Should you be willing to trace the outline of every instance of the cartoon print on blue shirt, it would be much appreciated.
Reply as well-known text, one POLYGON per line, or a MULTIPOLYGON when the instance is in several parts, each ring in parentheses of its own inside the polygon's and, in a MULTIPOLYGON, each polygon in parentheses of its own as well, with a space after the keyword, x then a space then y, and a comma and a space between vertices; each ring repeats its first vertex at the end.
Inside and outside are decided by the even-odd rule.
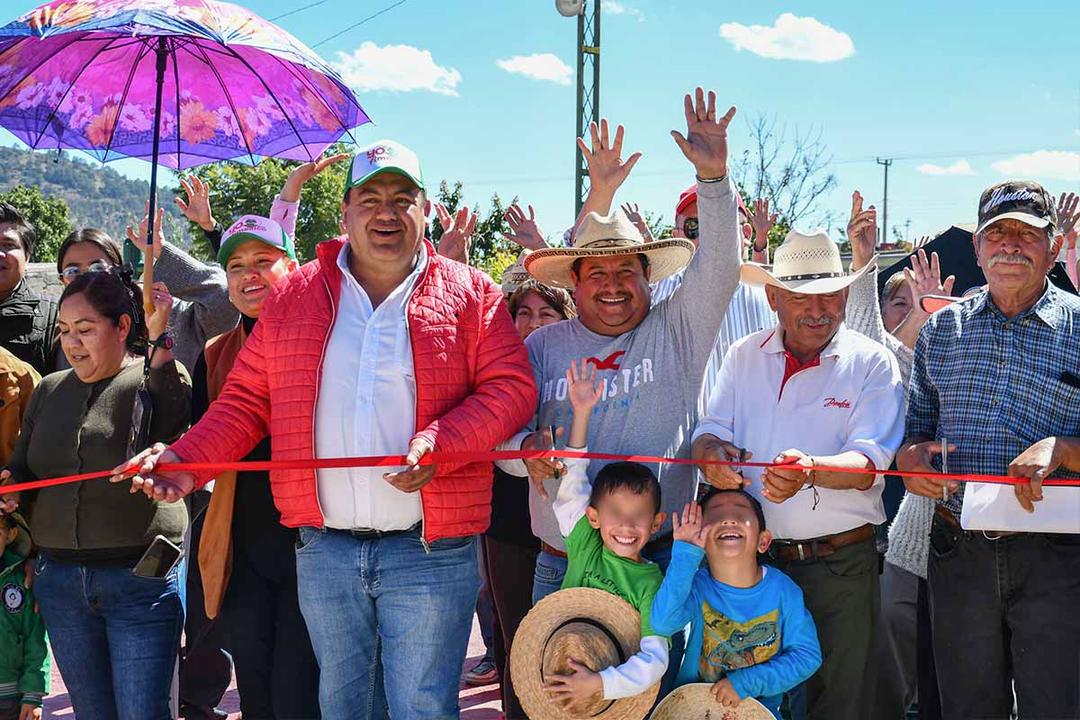
POLYGON ((702 610, 704 622, 702 650, 699 669, 700 680, 704 682, 715 682, 725 677, 730 671, 766 662, 780 651, 781 635, 778 623, 779 611, 775 609, 765 614, 742 623, 738 623, 710 607, 707 602, 702 602, 702 610))

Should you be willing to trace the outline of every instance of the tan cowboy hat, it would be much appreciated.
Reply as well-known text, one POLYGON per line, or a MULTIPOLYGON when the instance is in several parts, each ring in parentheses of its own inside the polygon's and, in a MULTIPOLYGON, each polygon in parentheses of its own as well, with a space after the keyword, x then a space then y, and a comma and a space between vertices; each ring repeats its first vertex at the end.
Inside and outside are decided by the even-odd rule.
POLYGON ((825 294, 837 292, 847 287, 875 265, 876 257, 855 273, 845 274, 838 246, 820 229, 810 234, 805 234, 792 230, 776 250, 771 272, 765 266, 754 263, 742 264, 740 278, 747 285, 771 285, 802 294, 825 294))
POLYGON ((530 279, 529 273, 525 270, 524 260, 531 252, 527 249, 522 249, 515 263, 503 271, 501 288, 504 295, 510 295, 514 292, 523 284, 530 279))
POLYGON ((528 717, 532 720, 564 720, 589 718, 595 720, 644 720, 652 707, 659 690, 659 683, 638 696, 615 700, 594 699, 591 705, 579 714, 571 714, 557 701, 549 696, 545 686, 553 677, 570 673, 569 658, 595 671, 621 664, 640 650, 640 615, 626 600, 601 590, 585 588, 574 588, 556 592, 537 603, 521 623, 515 635, 510 658, 511 675, 514 689, 528 717))
POLYGON ((650 282, 655 283, 683 269, 693 257, 696 248, 689 240, 678 238, 645 242, 641 234, 620 208, 605 217, 592 211, 583 219, 575 232, 572 247, 548 248, 534 251, 524 260, 524 266, 531 276, 545 285, 573 289, 571 269, 575 259, 644 254, 650 263, 650 282))
POLYGON ((737 707, 726 707, 717 702, 712 692, 712 683, 692 683, 678 688, 671 693, 660 703, 652 714, 649 720, 774 720, 774 714, 754 698, 743 698, 737 707))

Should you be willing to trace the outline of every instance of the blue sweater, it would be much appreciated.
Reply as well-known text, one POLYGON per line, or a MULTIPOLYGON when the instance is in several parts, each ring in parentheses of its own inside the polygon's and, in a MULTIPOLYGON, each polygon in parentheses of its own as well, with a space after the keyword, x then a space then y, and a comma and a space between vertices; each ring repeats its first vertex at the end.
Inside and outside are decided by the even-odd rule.
POLYGON ((821 664, 821 653, 814 622, 804 604, 802 591, 791 579, 775 568, 768 567, 761 581, 751 588, 736 588, 714 580, 707 566, 702 566, 704 551, 693 544, 677 541, 673 545, 672 559, 663 583, 654 600, 651 621, 657 634, 670 635, 690 624, 686 650, 675 685, 697 682, 715 682, 727 676, 740 698, 753 697, 764 703, 777 718, 783 694, 811 676, 821 664))

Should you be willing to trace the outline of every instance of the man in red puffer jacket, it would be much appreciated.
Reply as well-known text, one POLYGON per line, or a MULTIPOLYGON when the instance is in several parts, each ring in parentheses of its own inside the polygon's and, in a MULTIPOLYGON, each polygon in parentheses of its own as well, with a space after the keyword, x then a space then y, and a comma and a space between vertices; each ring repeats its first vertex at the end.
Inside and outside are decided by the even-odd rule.
POLYGON ((382 141, 360 151, 353 160, 342 208, 346 237, 319 244, 316 259, 286 277, 271 290, 253 284, 250 293, 271 293, 218 398, 190 432, 169 448, 157 446, 141 454, 133 486, 160 500, 174 501, 207 482, 212 473, 157 472, 157 463, 235 461, 245 456, 266 434, 271 436, 273 460, 407 454, 407 467, 271 471, 271 488, 283 524, 298 528, 297 565, 300 605, 320 667, 320 706, 323 719, 410 718, 458 718, 457 691, 479 585, 474 538, 489 522, 492 466, 483 462, 419 465, 431 451, 458 453, 490 450, 529 422, 538 399, 529 362, 498 287, 483 273, 437 255, 423 235, 428 202, 417 156, 396 142, 382 141), (374 664, 381 656, 387 709, 374 664))

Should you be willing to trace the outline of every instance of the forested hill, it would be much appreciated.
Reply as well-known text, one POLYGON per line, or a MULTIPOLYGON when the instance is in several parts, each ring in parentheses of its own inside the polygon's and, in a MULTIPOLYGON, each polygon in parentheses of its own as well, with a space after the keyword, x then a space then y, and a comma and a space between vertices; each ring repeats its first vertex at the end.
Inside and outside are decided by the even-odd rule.
MULTIPOLYGON (((77 153, 36 151, 0 146, 0 193, 20 184, 38 187, 44 195, 62 198, 69 207, 71 221, 75 227, 100 227, 118 240, 125 237, 125 227, 140 217, 145 208, 150 184, 128 178, 107 166, 96 162, 77 153)), ((181 217, 170 192, 158 192, 167 213, 177 220, 181 217)), ((166 228, 184 227, 187 223, 167 222, 166 228)))

